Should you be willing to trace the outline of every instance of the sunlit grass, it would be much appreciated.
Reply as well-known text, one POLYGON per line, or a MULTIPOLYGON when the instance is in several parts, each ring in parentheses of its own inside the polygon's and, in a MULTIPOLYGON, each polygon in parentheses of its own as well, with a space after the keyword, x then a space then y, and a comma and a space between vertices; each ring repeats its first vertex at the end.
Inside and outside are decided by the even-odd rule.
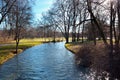
MULTIPOLYGON (((15 56, 16 55, 12 53, 15 52, 15 49, 9 49, 11 48, 7 49, 0 50, 0 64, 4 63, 5 62, 9 59, 15 56)), ((18 49, 19 54, 21 52, 23 51, 20 49, 18 49)))
MULTIPOLYGON (((4 45, 5 43, 3 44, 2 45, 4 46, 0 46, 0 64, 4 63, 6 61, 14 56, 16 54, 13 54, 15 51, 16 46, 15 41, 10 41, 12 42, 8 42, 5 44, 9 44, 8 45, 4 45)), ((39 40, 41 39, 22 39, 22 41, 21 39, 18 47, 18 51, 19 53, 23 51, 21 50, 23 50, 36 45, 42 44, 43 43, 39 40)))
POLYGON ((76 54, 79 50, 81 46, 79 45, 82 43, 78 42, 72 42, 65 44, 65 47, 72 52, 76 54))
MULTIPOLYGON (((0 46, 0 64, 1 64, 14 56, 16 54, 13 54, 15 51, 16 46, 15 41, 16 40, 12 41, 4 42, 0 43, 1 44, 4 46, 0 46), (6 44, 8 45, 5 45, 6 44)), ((49 42, 53 41, 53 38, 34 38, 32 39, 21 39, 19 43, 18 49, 20 49, 18 51, 19 53, 23 51, 21 50, 24 50, 30 47, 37 45, 39 45, 45 42, 49 42)), ((63 38, 56 38, 56 42, 57 41, 65 40, 63 38)))
POLYGON ((1 64, 10 58, 11 58, 15 55, 9 52, 11 51, 7 50, 3 50, 5 51, 0 51, 0 64, 1 64))
MULTIPOLYGON (((92 41, 86 41, 84 38, 84 43, 80 42, 82 41, 78 42, 70 42, 65 44, 65 47, 72 52, 76 54, 79 52, 80 48, 84 45, 90 45, 95 43, 92 41)), ((97 41, 97 43, 101 43, 100 44, 104 42, 102 40, 98 40, 100 41, 97 41)))

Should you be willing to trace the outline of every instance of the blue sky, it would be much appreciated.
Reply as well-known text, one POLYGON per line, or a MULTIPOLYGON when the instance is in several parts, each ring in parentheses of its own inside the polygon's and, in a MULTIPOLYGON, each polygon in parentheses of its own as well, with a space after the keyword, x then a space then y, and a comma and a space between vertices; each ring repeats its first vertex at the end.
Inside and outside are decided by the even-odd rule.
POLYGON ((53 3, 54 3, 54 0, 33 0, 35 1, 35 5, 34 3, 32 10, 33 10, 33 15, 35 19, 33 20, 37 20, 40 19, 43 12, 45 12, 51 8, 53 3))

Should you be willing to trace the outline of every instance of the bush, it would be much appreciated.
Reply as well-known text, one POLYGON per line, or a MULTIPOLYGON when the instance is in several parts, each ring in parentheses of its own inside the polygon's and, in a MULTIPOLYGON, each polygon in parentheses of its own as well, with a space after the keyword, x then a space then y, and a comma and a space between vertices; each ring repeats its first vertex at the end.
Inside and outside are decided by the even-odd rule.
POLYGON ((79 51, 76 55, 76 61, 78 65, 81 65, 85 67, 89 67, 92 63, 93 56, 92 58, 91 53, 91 51, 89 47, 86 46, 82 46, 84 47, 81 47, 79 51))

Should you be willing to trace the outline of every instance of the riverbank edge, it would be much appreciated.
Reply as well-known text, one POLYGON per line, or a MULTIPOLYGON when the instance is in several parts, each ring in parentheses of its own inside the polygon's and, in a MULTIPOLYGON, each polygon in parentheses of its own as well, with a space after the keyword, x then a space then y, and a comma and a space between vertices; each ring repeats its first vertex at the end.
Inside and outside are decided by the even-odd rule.
POLYGON ((18 53, 16 55, 15 53, 15 49, 11 49, 7 51, 7 55, 3 55, 3 58, 5 58, 0 61, 0 65, 1 65, 10 59, 21 53, 27 49, 35 46, 40 45, 44 43, 49 43, 47 42, 41 42, 41 43, 34 45, 29 45, 31 46, 25 45, 23 45, 25 46, 18 49, 18 53))
POLYGON ((66 43, 65 46, 65 48, 71 52, 75 55, 75 57, 77 64, 81 65, 82 66, 91 68, 96 69, 98 69, 98 65, 100 69, 102 69, 106 70, 108 68, 108 64, 107 66, 108 62, 108 53, 107 55, 108 51, 106 47, 105 49, 105 45, 104 47, 103 44, 99 43, 101 44, 96 45, 96 46, 90 43, 86 44, 88 45, 78 42, 74 43, 70 42, 71 43, 66 43), (106 62, 105 63, 105 64, 102 63, 106 62), (76 47, 77 46, 79 47, 76 47))
MULTIPOLYGON (((3 55, 3 59, 1 60, 0 61, 0 65, 1 65, 10 59, 17 55, 21 53, 27 49, 35 46, 47 43, 51 43, 49 42, 53 43, 60 42, 62 41, 55 41, 57 42, 51 41, 44 41, 36 44, 28 45, 27 44, 23 46, 18 49, 18 53, 16 55, 15 53, 15 49, 13 49, 7 50, 7 53, 6 52, 6 50, 5 50, 2 52, 6 54, 8 55, 3 55), (4 51, 5 51, 5 52, 4 52, 4 51)), ((10 46, 11 46, 11 45, 7 45, 3 47, 10 46)))
POLYGON ((119 52, 114 53, 113 58, 113 60, 110 64, 109 60, 110 61, 109 55, 110 49, 103 44, 102 42, 98 42, 97 45, 91 44, 92 43, 87 43, 87 45, 84 43, 69 43, 65 44, 66 49, 67 49, 73 53, 74 55, 75 53, 75 57, 77 57, 80 63, 78 64, 81 66, 89 68, 95 71, 96 73, 97 71, 97 75, 103 76, 104 74, 104 77, 108 77, 107 76, 111 78, 111 80, 119 80, 120 78, 120 55, 118 54, 119 52), (76 50, 72 48, 75 46, 78 45, 82 47, 78 48, 80 50, 77 52, 74 51, 76 50), (83 64, 82 65, 80 60, 82 60, 83 64), (112 69, 108 68, 111 66, 112 66, 112 69), (87 61, 90 61, 90 65, 88 65, 89 62, 87 61), (81 57, 82 54, 82 59, 81 57), (87 55, 89 56, 86 56, 87 55))
MULTIPOLYGON (((75 51, 74 46, 78 45, 77 44, 71 43, 65 43, 65 48, 74 54, 77 54, 78 53, 78 49, 77 51, 75 51)), ((82 47, 79 45, 80 46, 76 48, 78 48, 82 47)))

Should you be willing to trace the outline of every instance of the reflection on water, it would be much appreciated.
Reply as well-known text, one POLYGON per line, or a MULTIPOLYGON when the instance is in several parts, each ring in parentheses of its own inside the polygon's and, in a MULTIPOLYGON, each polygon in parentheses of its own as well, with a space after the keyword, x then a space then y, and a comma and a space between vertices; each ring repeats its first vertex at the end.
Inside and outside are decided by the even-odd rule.
POLYGON ((49 43, 41 45, 36 46, 28 49, 22 53, 16 56, 12 59, 8 61, 0 67, 0 80, 96 80, 96 77, 94 71, 90 71, 89 69, 82 67, 78 67, 75 63, 74 59, 74 55, 72 53, 65 49, 63 41, 59 43, 49 43))

